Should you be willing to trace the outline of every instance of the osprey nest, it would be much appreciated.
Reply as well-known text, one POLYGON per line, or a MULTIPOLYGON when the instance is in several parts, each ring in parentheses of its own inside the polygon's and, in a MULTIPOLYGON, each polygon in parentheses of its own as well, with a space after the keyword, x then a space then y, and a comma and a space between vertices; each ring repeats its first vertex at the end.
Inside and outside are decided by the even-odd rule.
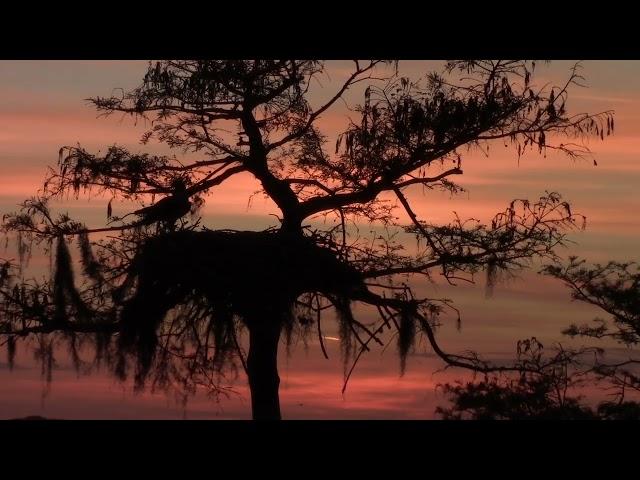
POLYGON ((204 299, 216 316, 239 316, 246 322, 276 320, 291 310, 293 303, 302 293, 317 292, 346 299, 366 289, 359 273, 353 268, 337 259, 335 253, 317 245, 310 239, 295 235, 272 232, 185 231, 164 234, 148 240, 141 246, 130 267, 129 276, 122 289, 121 295, 132 289, 133 295, 123 304, 122 323, 138 324, 144 318, 156 326, 171 308, 193 298, 204 299))

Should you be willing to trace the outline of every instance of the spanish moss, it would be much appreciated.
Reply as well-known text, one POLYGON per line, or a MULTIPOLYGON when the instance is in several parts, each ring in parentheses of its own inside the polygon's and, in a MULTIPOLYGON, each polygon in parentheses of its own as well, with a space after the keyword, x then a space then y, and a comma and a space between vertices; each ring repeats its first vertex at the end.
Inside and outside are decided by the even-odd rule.
POLYGON ((397 343, 400 361, 400 365, 401 375, 404 375, 406 368, 406 361, 409 353, 415 342, 416 330, 416 319, 407 308, 400 311, 399 320, 398 339, 397 343))

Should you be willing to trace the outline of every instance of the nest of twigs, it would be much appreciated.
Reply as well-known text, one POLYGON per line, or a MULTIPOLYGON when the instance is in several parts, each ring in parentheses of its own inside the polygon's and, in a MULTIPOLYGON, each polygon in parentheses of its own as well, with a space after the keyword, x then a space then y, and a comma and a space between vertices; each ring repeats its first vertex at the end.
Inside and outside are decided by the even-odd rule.
POLYGON ((233 329, 233 320, 239 318, 250 328, 257 322, 286 322, 291 320, 292 309, 297 298, 304 293, 317 292, 333 297, 339 314, 350 317, 349 299, 366 289, 361 276, 354 268, 339 260, 334 251, 318 246, 312 239, 275 232, 184 231, 166 233, 150 239, 141 244, 130 266, 127 280, 116 293, 116 300, 122 304, 120 346, 134 350, 143 364, 152 361, 158 328, 173 307, 196 301, 209 311, 220 331, 216 337, 226 338, 222 330, 233 329))

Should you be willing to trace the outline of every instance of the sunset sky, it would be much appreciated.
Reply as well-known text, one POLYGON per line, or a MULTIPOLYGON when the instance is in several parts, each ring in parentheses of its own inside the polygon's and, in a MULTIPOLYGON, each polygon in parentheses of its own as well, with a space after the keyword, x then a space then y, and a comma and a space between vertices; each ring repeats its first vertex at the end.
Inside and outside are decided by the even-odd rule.
MULTIPOLYGON (((453 199, 446 193, 422 194, 419 188, 407 193, 420 219, 441 223, 451 221, 454 210, 461 216, 487 220, 515 198, 536 199, 546 191, 559 191, 587 220, 587 231, 571 234, 576 244, 562 254, 577 254, 595 263, 610 260, 636 260, 640 225, 640 75, 640 61, 584 61, 581 70, 588 88, 572 87, 567 108, 573 113, 615 110, 616 135, 588 143, 594 156, 578 162, 551 154, 545 158, 530 152, 519 160, 512 148, 493 144, 488 158, 476 154, 463 158, 464 175, 454 179, 469 191, 453 199)), ((137 86, 146 70, 147 61, 0 61, 0 215, 15 210, 18 203, 38 191, 48 166, 55 164, 60 146, 80 144, 89 151, 103 150, 115 143, 139 152, 170 153, 160 144, 140 145, 139 140, 145 126, 117 115, 100 119, 85 99, 94 96, 109 96, 117 87, 127 90, 137 86)), ((434 385, 464 375, 451 370, 433 374, 443 363, 424 352, 410 357, 406 375, 400 379, 395 346, 371 352, 357 369, 345 397, 341 396, 342 370, 338 342, 329 341, 331 360, 323 359, 317 343, 311 342, 307 353, 301 344, 290 356, 280 355, 282 408, 284 418, 432 418, 435 405, 442 401, 434 385)), ((570 302, 569 293, 556 281, 538 276, 533 269, 515 281, 497 286, 493 298, 485 298, 482 277, 476 286, 423 286, 455 301, 462 314, 462 330, 458 332, 453 318, 446 319, 439 333, 442 346, 451 351, 474 349, 490 358, 508 358, 514 352, 516 340, 534 335, 544 342, 568 342, 559 332, 571 322, 586 322, 598 314, 594 309, 570 302)), ((79 377, 61 357, 50 394, 43 401, 39 367, 32 362, 30 354, 22 352, 16 370, 9 373, 4 358, 0 359, 0 418, 40 415, 56 418, 183 418, 184 410, 164 393, 132 395, 130 385, 121 385, 105 373, 79 377)), ((276 211, 272 203, 257 196, 248 207, 248 198, 257 188, 257 182, 245 175, 225 184, 209 198, 204 214, 209 225, 242 229, 260 229, 273 224, 276 211)), ((241 395, 216 403, 199 396, 192 401, 186 411, 187 418, 250 418, 249 398, 243 377, 238 379, 237 388, 241 395)), ((331 61, 327 75, 314 84, 310 96, 315 105, 332 96, 340 83, 349 73, 350 61, 331 61)), ((93 227, 104 225, 107 197, 68 203, 63 208, 93 227)), ((549 65, 539 64, 534 83, 562 82, 575 61, 555 61, 549 65)), ((318 123, 331 139, 344 128, 350 111, 340 102, 318 123)), ((416 78, 443 65, 438 61, 401 61, 400 74, 416 78)), ((352 105, 360 100, 363 88, 349 93, 346 100, 352 105)), ((126 213, 127 205, 119 205, 116 214, 126 213)), ((0 257, 12 257, 7 250, 0 257)))

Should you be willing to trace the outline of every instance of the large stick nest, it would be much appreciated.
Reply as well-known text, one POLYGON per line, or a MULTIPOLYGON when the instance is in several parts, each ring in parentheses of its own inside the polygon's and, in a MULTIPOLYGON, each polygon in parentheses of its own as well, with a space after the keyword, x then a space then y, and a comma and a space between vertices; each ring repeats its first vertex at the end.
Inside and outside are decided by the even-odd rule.
POLYGON ((205 302, 219 320, 240 317, 251 327, 252 322, 284 320, 291 309, 297 297, 308 292, 317 292, 346 299, 358 294, 366 289, 359 273, 352 267, 340 261, 333 251, 316 245, 312 240, 300 236, 271 232, 183 231, 178 231, 149 239, 141 245, 130 267, 129 276, 122 289, 121 295, 130 289, 135 292, 124 304, 122 314, 123 340, 127 340, 127 330, 136 338, 146 330, 150 336, 172 308, 194 298, 205 302))
POLYGON ((290 304, 300 295, 307 292, 318 292, 349 297, 365 288, 360 274, 352 267, 338 259, 333 251, 316 245, 312 240, 295 235, 269 232, 178 231, 150 239, 143 244, 131 265, 128 285, 136 278, 138 286, 136 294, 132 300, 159 306, 169 303, 176 304, 191 294, 200 295, 210 301, 212 305, 225 306, 233 313, 246 317, 269 315, 270 311, 290 304))

